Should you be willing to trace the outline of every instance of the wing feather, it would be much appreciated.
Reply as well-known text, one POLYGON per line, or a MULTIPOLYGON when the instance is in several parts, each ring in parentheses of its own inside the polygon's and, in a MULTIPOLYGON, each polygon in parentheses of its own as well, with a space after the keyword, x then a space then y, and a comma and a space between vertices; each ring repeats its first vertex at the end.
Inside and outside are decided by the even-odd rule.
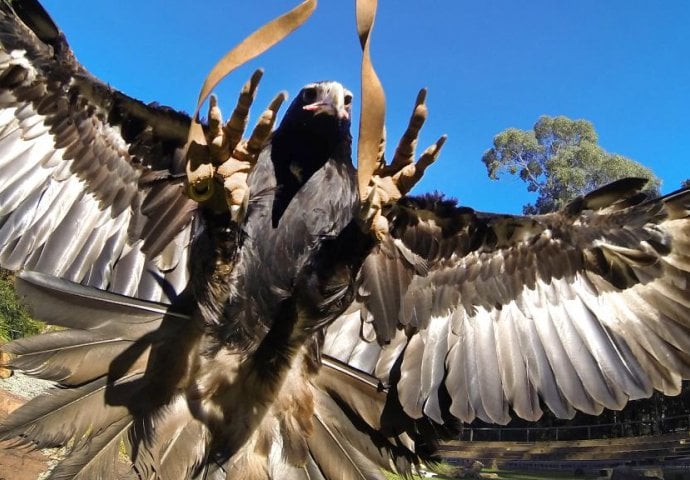
POLYGON ((164 107, 146 106, 114 90, 90 76, 76 60, 62 36, 44 35, 43 29, 47 24, 55 32, 59 32, 45 12, 38 5, 29 5, 18 15, 7 2, 0 9, 0 244, 0 266, 12 269, 29 268, 113 291, 145 296, 149 299, 164 299, 171 289, 162 289, 156 278, 179 282, 171 285, 175 292, 181 291, 188 276, 172 271, 186 268, 186 262, 180 262, 193 236, 195 204, 185 197, 178 178, 184 167, 180 160, 189 125, 189 118, 164 107), (133 249, 138 251, 130 261, 121 262, 133 249), (169 246, 184 238, 188 244, 169 246), (117 278, 112 277, 118 263, 117 278))
POLYGON ((134 421, 128 417, 123 417, 107 426, 92 440, 71 451, 69 456, 65 460, 61 461, 52 473, 50 478, 56 480, 89 480, 95 478, 102 478, 106 473, 115 471, 120 451, 121 443, 126 439, 125 434, 134 421))
POLYGON ((496 347, 495 330, 494 320, 487 313, 476 319, 474 326, 476 373, 483 410, 489 420, 493 423, 506 424, 510 419, 508 412, 508 404, 504 399, 502 386, 499 373, 500 369, 496 347))
POLYGON ((397 384, 397 389, 401 404, 403 405, 407 414, 414 418, 418 418, 422 417, 424 400, 422 390, 422 359, 425 348, 425 337, 420 335, 415 335, 408 341, 402 361, 400 378, 397 384))
POLYGON ((0 427, 0 438, 7 440, 15 438, 19 444, 32 445, 38 448, 54 447, 64 445, 73 437, 78 443, 97 437, 104 428, 129 416, 127 408, 123 406, 109 405, 104 398, 108 379, 102 378, 77 388, 71 389, 60 389, 55 387, 47 394, 32 399, 16 414, 5 420, 0 427), (97 417, 93 415, 95 411, 99 412, 97 417))
POLYGON ((444 317, 432 317, 430 321, 421 363, 421 386, 420 393, 424 401, 423 411, 425 415, 441 425, 443 422, 442 411, 438 394, 438 390, 442 383, 445 375, 445 369, 444 364, 448 349, 449 325, 448 319, 444 317))
POLYGON ((663 197, 648 199, 638 192, 643 182, 635 179, 619 181, 572 203, 561 212, 533 217, 485 214, 460 207, 437 196, 403 199, 387 213, 391 234, 364 260, 357 303, 328 329, 324 351, 350 363, 365 344, 379 346, 368 351, 371 356, 358 365, 395 389, 402 407, 411 418, 425 417, 441 424, 450 415, 468 423, 475 419, 504 424, 509 421, 509 405, 519 417, 536 421, 542 413, 540 400, 559 417, 571 418, 577 410, 598 415, 603 408, 620 409, 631 399, 648 397, 655 388, 671 395, 679 391, 681 379, 690 377, 690 217, 690 191, 686 189, 663 197), (346 346, 339 350, 335 338, 347 338, 346 346), (355 337, 358 309, 361 334, 355 337), (440 401, 447 391, 451 402, 440 401))
POLYGON ((537 392, 530 380, 528 372, 529 366, 534 363, 531 350, 526 352, 521 349, 516 329, 517 322, 524 322, 522 314, 513 301, 501 309, 498 319, 495 323, 495 331, 496 347, 501 375, 501 380, 503 387, 503 394, 518 416, 525 419, 532 420, 538 419, 542 413, 539 403, 537 392))

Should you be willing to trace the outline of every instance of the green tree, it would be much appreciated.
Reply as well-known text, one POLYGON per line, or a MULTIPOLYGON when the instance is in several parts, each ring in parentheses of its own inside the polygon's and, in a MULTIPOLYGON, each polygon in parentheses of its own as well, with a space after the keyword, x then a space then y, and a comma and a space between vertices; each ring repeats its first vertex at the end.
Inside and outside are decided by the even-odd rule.
POLYGON ((642 177, 650 179, 649 189, 657 195, 660 182, 651 170, 624 156, 607 152, 598 143, 597 135, 591 122, 584 120, 573 120, 564 116, 553 117, 542 116, 531 131, 509 128, 501 132, 494 138, 493 147, 485 152, 482 158, 491 179, 498 179, 503 172, 518 176, 527 183, 528 191, 538 193, 537 202, 523 206, 524 214, 546 213, 563 207, 567 202, 596 188, 623 177, 642 177))

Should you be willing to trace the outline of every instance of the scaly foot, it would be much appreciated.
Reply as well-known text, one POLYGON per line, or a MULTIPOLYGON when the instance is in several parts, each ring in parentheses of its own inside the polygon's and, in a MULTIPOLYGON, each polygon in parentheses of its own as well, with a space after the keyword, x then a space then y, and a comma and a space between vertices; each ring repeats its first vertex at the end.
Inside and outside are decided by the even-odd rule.
POLYGON ((436 142, 425 150, 415 163, 414 156, 420 130, 426 119, 428 111, 425 103, 427 90, 422 88, 417 97, 414 109, 407 128, 402 137, 397 147, 391 164, 387 166, 384 157, 385 139, 382 139, 382 144, 379 152, 378 165, 370 181, 369 189, 362 202, 361 218, 365 226, 371 230, 378 240, 382 239, 388 232, 388 221, 381 211, 387 206, 396 202, 411 190, 422 177, 426 169, 437 159, 441 149, 446 140, 446 135, 441 136, 436 142))
POLYGON ((257 70, 242 88, 235 108, 229 120, 224 124, 216 96, 212 95, 209 102, 208 127, 206 134, 208 149, 207 158, 204 164, 195 168, 192 175, 188 169, 189 197, 200 202, 211 202, 218 207, 227 207, 234 221, 241 221, 246 211, 249 193, 247 182, 248 175, 254 166, 263 147, 270 137, 278 110, 288 96, 283 92, 279 93, 261 115, 255 127, 247 139, 242 138, 247 128, 249 110, 255 98, 259 82, 263 74, 263 70, 257 70), (218 183, 222 184, 222 188, 217 188, 218 183), (222 200, 218 199, 222 191, 222 200))

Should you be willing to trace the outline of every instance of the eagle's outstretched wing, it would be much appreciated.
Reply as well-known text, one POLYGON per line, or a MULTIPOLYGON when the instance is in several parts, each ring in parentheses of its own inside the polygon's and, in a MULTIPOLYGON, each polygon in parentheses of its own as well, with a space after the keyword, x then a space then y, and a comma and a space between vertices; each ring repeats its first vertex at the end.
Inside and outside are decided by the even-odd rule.
POLYGON ((509 421, 511 407, 522 419, 537 420, 544 404, 559 417, 572 417, 576 410, 598 415, 603 408, 620 409, 630 400, 650 396, 654 388, 670 395, 679 393, 681 380, 690 377, 690 191, 686 189, 660 198, 646 199, 640 190, 645 181, 627 178, 576 200, 560 212, 532 217, 480 213, 435 196, 405 199, 389 210, 390 234, 366 259, 360 272, 358 301, 328 329, 323 352, 379 378, 394 391, 403 411, 412 418, 428 417, 439 423, 454 417, 468 423, 476 418, 503 425, 509 421))
POLYGON ((63 35, 37 2, 3 2, 0 7, 0 266, 11 269, 27 268, 136 297, 159 300, 180 291, 186 282, 186 256, 196 204, 182 195, 184 164, 181 149, 185 144, 190 121, 188 116, 166 108, 141 103, 111 88, 93 77, 76 61, 63 35))
POLYGON ((453 428, 456 419, 507 423, 511 407, 521 418, 539 419, 542 403, 562 417, 624 406, 628 399, 649 396, 654 388, 673 394, 689 373, 690 189, 650 200, 640 193, 642 180, 625 179, 577 200, 559 213, 533 217, 482 214, 435 196, 405 198, 385 207, 381 230, 367 231, 367 215, 360 219, 350 160, 349 109, 351 98, 340 85, 330 82, 305 87, 282 123, 289 126, 274 136, 248 180, 253 197, 243 225, 203 208, 198 211, 208 225, 193 248, 209 247, 191 263, 197 274, 185 295, 175 296, 187 282, 187 258, 196 206, 181 193, 188 117, 163 108, 142 105, 92 78, 75 60, 62 35, 35 1, 0 2, 0 265, 44 272, 19 274, 20 292, 29 298, 38 317, 65 328, 8 344, 12 367, 62 384, 2 421, 0 437, 37 447, 71 444, 72 450, 54 473, 55 478, 90 478, 107 475, 124 445, 139 478, 382 478, 381 467, 405 470, 431 453, 434 440, 453 428), (333 121, 306 123, 329 110, 333 121), (167 294, 173 305, 149 302, 167 294))

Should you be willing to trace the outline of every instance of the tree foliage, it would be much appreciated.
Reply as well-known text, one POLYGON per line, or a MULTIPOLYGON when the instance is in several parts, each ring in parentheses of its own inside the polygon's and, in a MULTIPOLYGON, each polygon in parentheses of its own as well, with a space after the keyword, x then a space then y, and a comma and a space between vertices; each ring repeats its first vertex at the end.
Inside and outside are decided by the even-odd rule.
POLYGON ((615 180, 626 177, 642 177, 650 179, 649 189, 658 195, 659 181, 651 170, 624 156, 607 152, 598 143, 598 137, 591 122, 584 120, 573 120, 564 116, 553 117, 542 116, 531 131, 509 128, 501 132, 494 138, 493 147, 485 152, 482 158, 490 178, 497 179, 505 173, 518 176, 527 183, 527 191, 539 193, 536 202, 523 207, 524 213, 529 214, 550 212, 560 208, 574 198, 615 180))

